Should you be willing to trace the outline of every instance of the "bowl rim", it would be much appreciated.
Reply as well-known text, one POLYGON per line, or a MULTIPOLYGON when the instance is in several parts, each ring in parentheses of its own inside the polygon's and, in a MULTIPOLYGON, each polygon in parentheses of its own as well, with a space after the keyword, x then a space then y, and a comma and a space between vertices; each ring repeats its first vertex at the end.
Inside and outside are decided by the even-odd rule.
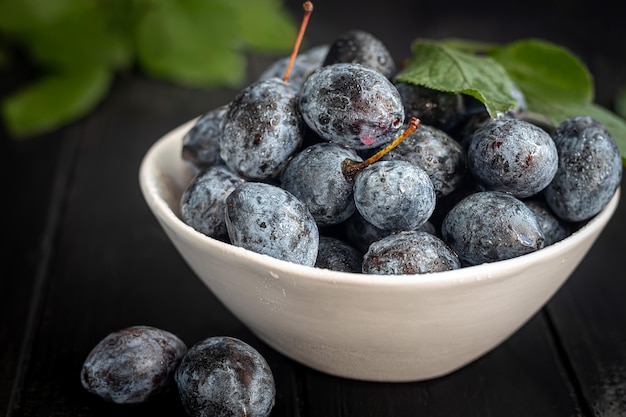
MULTIPOLYGON (((164 222, 189 241, 218 251, 224 256, 230 256, 243 260, 248 260, 278 277, 284 274, 310 280, 322 281, 336 285, 361 285, 386 287, 393 286, 418 286, 439 287, 458 286, 465 283, 474 283, 479 280, 492 280, 506 277, 508 271, 519 270, 530 263, 541 262, 549 258, 553 258, 565 253, 582 240, 595 239, 594 234, 598 232, 597 228, 603 228, 610 220, 617 208, 622 188, 618 186, 613 196, 602 210, 569 236, 540 250, 510 259, 462 267, 458 269, 433 273, 388 275, 355 273, 338 271, 298 264, 276 258, 269 255, 259 253, 212 238, 197 231, 182 221, 161 195, 157 183, 162 174, 157 163, 165 148, 173 146, 173 142, 178 141, 178 147, 182 147, 182 137, 198 118, 194 118, 168 132, 151 145, 141 161, 139 173, 140 187, 145 200, 159 222, 164 222)), ((171 156, 180 157, 179 164, 186 165, 179 152, 171 156)))

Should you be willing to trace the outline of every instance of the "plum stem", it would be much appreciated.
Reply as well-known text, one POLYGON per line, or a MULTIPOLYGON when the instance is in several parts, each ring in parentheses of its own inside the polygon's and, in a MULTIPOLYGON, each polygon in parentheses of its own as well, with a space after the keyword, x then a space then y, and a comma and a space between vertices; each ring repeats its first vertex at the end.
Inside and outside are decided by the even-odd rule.
POLYGON ((353 183, 356 177, 363 169, 377 161, 394 148, 405 139, 418 129, 421 122, 418 118, 412 117, 409 121, 408 126, 400 136, 391 142, 381 150, 363 161, 356 161, 348 158, 343 161, 342 166, 342 172, 348 181, 353 183))
POLYGON ((310 18, 310 16, 313 11, 313 4, 310 0, 303 3, 304 15, 301 24, 299 32, 291 55, 290 60, 282 79, 285 83, 288 81, 299 49, 310 18))

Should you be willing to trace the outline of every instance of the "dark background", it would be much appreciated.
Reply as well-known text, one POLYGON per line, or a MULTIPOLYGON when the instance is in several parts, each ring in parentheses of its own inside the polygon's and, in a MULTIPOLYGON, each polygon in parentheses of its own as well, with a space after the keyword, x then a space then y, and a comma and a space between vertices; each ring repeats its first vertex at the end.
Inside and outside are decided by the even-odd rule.
MULTIPOLYGON (((134 407, 108 405, 83 390, 78 377, 82 362, 91 348, 109 332, 134 324, 150 324, 176 333, 189 345, 211 335, 224 334, 242 338, 260 350, 275 371, 278 394, 272 416, 626 416, 626 284, 624 280, 625 220, 624 196, 613 219, 583 263, 547 306, 515 335, 493 351, 456 373, 434 380, 403 384, 375 384, 330 377, 294 363, 261 343, 216 300, 187 267, 159 227, 140 194, 138 182, 138 167, 147 149, 166 132, 205 111, 228 102, 238 90, 226 88, 203 91, 173 85, 135 73, 120 75, 110 95, 92 114, 57 131, 22 142, 11 141, 3 133, 0 164, 3 170, 3 249, 0 292, 0 412, 7 409, 7 416, 185 415, 173 393, 150 404, 134 407)), ((417 37, 460 37, 492 42, 505 42, 536 36, 563 45, 577 55, 593 73, 598 103, 612 109, 617 90, 626 84, 626 37, 624 13, 601 2, 569 1, 518 2, 400 1, 369 2, 317 0, 303 48, 329 42, 346 29, 365 29, 383 40, 399 62, 410 54, 410 42, 417 37)), ((273 58, 252 56, 248 79, 253 80, 273 58)), ((6 92, 26 75, 15 72, 3 75, 1 91, 6 92)), ((301 1, 285 2, 298 21, 301 17, 301 1)))
MULTIPOLYGON (((319 0, 314 2, 315 8, 306 37, 311 44, 329 42, 337 32, 353 28, 366 30, 383 40, 398 62, 410 55, 410 42, 418 37, 433 38, 443 38, 454 37, 502 43, 528 38, 539 38, 551 41, 569 49, 588 66, 595 79, 597 102, 605 106, 612 106, 617 87, 626 86, 626 13, 613 6, 609 6, 607 1, 576 1, 558 0, 513 2, 509 1, 424 1, 392 0, 381 2, 319 0)), ((301 2, 292 1, 286 2, 296 17, 301 11, 301 2)))

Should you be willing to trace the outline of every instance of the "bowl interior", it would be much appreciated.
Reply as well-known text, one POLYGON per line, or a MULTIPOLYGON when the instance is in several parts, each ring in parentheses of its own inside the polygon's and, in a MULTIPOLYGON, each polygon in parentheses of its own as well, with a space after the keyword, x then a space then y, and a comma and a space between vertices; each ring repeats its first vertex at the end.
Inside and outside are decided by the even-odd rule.
POLYGON ((553 256, 555 252, 562 252, 573 246, 586 242, 607 224, 619 205, 620 191, 619 187, 612 199, 602 211, 569 237, 539 251, 515 258, 498 262, 466 267, 457 270, 442 272, 435 274, 407 275, 390 275, 381 280, 380 276, 332 271, 299 265, 277 259, 228 244, 198 233, 180 219, 179 200, 185 188, 196 173, 181 157, 182 137, 193 125, 197 119, 193 119, 174 129, 158 140, 149 150, 145 156, 140 169, 140 185, 145 199, 150 208, 160 221, 165 222, 169 225, 175 225, 179 232, 193 235, 198 243, 249 262, 256 263, 260 266, 269 265, 274 269, 278 266, 291 272, 299 272, 320 279, 345 279, 362 281, 368 285, 380 283, 386 285, 396 282, 405 284, 414 279, 422 283, 432 280, 438 283, 448 281, 457 284, 464 278, 470 279, 474 276, 489 275, 490 270, 494 269, 500 271, 511 264, 540 262, 545 258, 553 256))

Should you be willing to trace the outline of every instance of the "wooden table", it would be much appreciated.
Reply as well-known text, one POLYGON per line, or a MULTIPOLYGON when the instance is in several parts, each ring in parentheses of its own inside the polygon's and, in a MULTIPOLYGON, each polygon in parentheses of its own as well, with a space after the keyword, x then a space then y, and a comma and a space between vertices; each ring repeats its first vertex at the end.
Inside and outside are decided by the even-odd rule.
MULTIPOLYGON (((626 416, 626 278, 624 273, 626 248, 626 204, 623 192, 618 211, 585 260, 547 306, 501 346, 457 372, 434 380, 399 384, 359 382, 328 376, 289 360, 262 343, 217 301, 194 275, 165 236, 141 196, 137 172, 144 153, 162 134, 207 110, 230 101, 236 89, 201 91, 183 88, 135 74, 120 75, 107 99, 89 116, 58 131, 20 143, 2 137, 4 248, 0 286, 0 410, 7 410, 7 416, 112 416, 185 415, 175 392, 148 404, 133 407, 108 404, 82 389, 79 377, 81 364, 92 347, 108 333, 132 324, 148 324, 177 333, 188 345, 212 335, 232 335, 251 343, 266 357, 276 376, 277 394, 273 417, 401 416, 626 416)), ((316 5, 307 37, 308 46, 330 41, 343 30, 354 27, 368 30, 380 37, 399 60, 407 55, 410 40, 418 37, 463 37, 500 42, 536 36, 566 45, 581 57, 596 76, 597 101, 610 108, 617 86, 626 84, 626 43, 619 14, 580 2, 559 5, 530 3, 520 12, 470 4, 413 3, 400 0, 387 0, 385 4, 348 2, 316 5)), ((250 80, 270 61, 254 57, 250 80)), ((289 5, 298 19, 300 4, 289 5)))

